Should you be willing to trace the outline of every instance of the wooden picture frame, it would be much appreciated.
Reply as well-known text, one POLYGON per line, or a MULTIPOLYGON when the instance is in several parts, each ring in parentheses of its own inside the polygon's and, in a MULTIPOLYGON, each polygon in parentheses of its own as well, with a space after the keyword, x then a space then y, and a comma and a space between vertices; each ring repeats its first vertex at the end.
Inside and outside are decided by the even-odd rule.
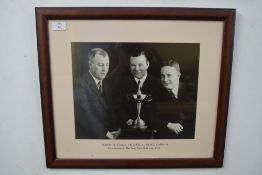
MULTIPOLYGON (((233 50, 234 37, 235 9, 216 9, 194 8, 142 8, 126 7, 122 8, 114 7, 107 8, 101 7, 36 7, 36 20, 39 66, 42 108, 46 161, 47 168, 144 168, 207 167, 222 167, 223 163, 227 118, 233 50), (201 111, 208 116, 208 110, 212 110, 214 114, 213 122, 210 127, 213 133, 211 140, 201 141, 197 142, 198 136, 209 131, 208 129, 201 130, 202 126, 196 127, 195 136, 190 142, 195 140, 200 147, 204 141, 210 148, 210 156, 206 153, 194 155, 194 150, 188 148, 184 154, 182 150, 174 153, 175 156, 161 156, 162 152, 154 149, 155 156, 149 156, 150 152, 144 156, 133 157, 128 155, 125 157, 108 155, 104 156, 95 153, 89 156, 89 152, 97 151, 91 149, 87 151, 81 145, 77 148, 80 152, 73 156, 74 148, 66 144, 60 143, 60 138, 68 139, 66 134, 60 136, 60 129, 64 130, 68 126, 63 124, 64 120, 59 119, 60 112, 70 113, 69 122, 71 127, 73 117, 65 105, 59 106, 62 103, 73 97, 72 86, 72 81, 68 85, 68 79, 72 79, 72 72, 68 71, 62 78, 64 67, 71 65, 71 68, 65 70, 72 70, 71 55, 71 49, 67 49, 69 53, 68 65, 62 65, 58 67, 56 62, 61 62, 63 47, 66 43, 62 41, 65 36, 72 37, 77 34, 80 38, 84 37, 82 29, 71 31, 73 27, 86 22, 92 23, 91 29, 94 21, 106 28, 108 21, 113 23, 113 28, 108 27, 110 32, 116 29, 114 25, 118 26, 124 26, 123 31, 130 25, 124 23, 128 22, 133 26, 147 22, 154 26, 159 26, 159 21, 168 27, 170 23, 175 23, 174 28, 179 28, 185 24, 179 23, 184 21, 186 26, 196 26, 196 28, 191 28, 186 37, 190 41, 190 35, 197 35, 196 31, 201 32, 201 28, 197 28, 198 26, 211 24, 210 31, 216 30, 216 26, 220 26, 217 34, 221 41, 213 41, 218 43, 216 48, 217 52, 212 54, 218 59, 211 63, 218 69, 217 76, 213 76, 212 71, 209 78, 218 80, 214 83, 214 93, 210 92, 211 96, 214 96, 215 101, 202 101, 207 105, 200 109, 201 103, 201 90, 206 91, 205 86, 212 86, 200 76, 208 74, 210 69, 206 69, 207 72, 200 73, 209 63, 208 59, 204 59, 205 55, 205 48, 208 44, 200 42, 192 38, 192 43, 200 43, 200 49, 198 87, 198 97, 197 118, 202 118, 201 111), (72 35, 67 34, 60 36, 63 31, 70 31, 72 35), (69 90, 62 90, 60 84, 62 83, 66 88, 69 87, 69 90), (63 96, 63 94, 69 94, 68 98, 63 96), (120 21, 120 25, 116 24, 120 21)), ((108 149, 107 144, 115 145, 113 144, 129 144, 128 141, 117 141, 119 140, 110 141, 106 140, 90 141, 88 139, 80 142, 87 144, 99 144, 95 148, 99 152, 103 152, 116 153, 113 151, 103 149, 108 149)), ((183 140, 169 141, 171 140, 161 141, 150 140, 145 143, 158 144, 161 151, 172 149, 172 145, 180 144, 183 140)), ((102 36, 101 37, 99 31, 86 35, 97 35, 97 42, 111 42, 113 41, 102 36)), ((158 35, 162 43, 168 43, 169 34, 177 34, 171 31, 168 33, 163 32, 162 35, 158 35)), ((185 34, 181 34, 176 37, 182 37, 173 43, 182 43, 184 38, 185 34)), ((123 39, 127 42, 143 42, 133 34, 134 41, 123 39)), ((210 125, 199 119, 196 125, 210 125)), ((141 145, 146 144, 142 141, 136 140, 132 146, 136 143, 141 145)), ((121 37, 125 37, 120 34, 115 36, 122 42, 121 37)), ((140 33, 147 33, 147 29, 142 28, 140 33)), ((147 42, 157 43, 158 40, 151 41, 150 38, 147 42)), ((118 150, 117 154, 125 153, 118 150)), ((204 34, 197 36, 205 38, 204 34)), ((182 148, 178 145, 175 149, 182 148)), ((100 30, 106 33, 107 30, 100 30)), ((153 35, 155 31, 152 27, 153 35)), ((211 32, 211 36, 216 35, 211 32)), ((204 135, 198 137, 205 138, 204 135)), ((68 48, 72 47, 69 43, 68 48)), ((86 42, 95 42, 93 40, 86 42)), ((133 35, 128 33, 125 35, 133 35)), ((69 108, 73 109, 73 105, 69 108)))

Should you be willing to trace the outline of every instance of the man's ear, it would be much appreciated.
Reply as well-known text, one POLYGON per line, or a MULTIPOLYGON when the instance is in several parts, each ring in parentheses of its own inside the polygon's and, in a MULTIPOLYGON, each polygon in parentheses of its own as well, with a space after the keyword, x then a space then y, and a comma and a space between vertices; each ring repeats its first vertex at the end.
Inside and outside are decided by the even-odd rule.
POLYGON ((150 63, 148 60, 146 63, 149 68, 150 63))

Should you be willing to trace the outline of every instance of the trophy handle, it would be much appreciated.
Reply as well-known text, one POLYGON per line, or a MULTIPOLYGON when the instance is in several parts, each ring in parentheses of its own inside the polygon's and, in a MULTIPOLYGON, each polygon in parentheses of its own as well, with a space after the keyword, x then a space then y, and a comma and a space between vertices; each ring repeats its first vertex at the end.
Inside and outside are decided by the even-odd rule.
POLYGON ((147 95, 145 99, 143 100, 147 102, 153 101, 152 100, 152 95, 147 95))
POLYGON ((133 99, 133 96, 129 94, 127 94, 127 99, 132 101, 136 101, 133 99))

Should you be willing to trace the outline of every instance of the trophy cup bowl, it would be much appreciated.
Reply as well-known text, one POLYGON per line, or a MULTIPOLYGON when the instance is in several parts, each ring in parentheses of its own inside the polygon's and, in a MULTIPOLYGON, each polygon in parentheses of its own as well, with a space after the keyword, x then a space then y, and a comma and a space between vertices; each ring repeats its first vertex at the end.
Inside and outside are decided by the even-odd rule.
POLYGON ((136 120, 134 120, 131 126, 132 128, 144 130, 147 128, 146 123, 142 120, 140 115, 143 102, 150 102, 152 100, 152 96, 150 95, 142 94, 140 88, 139 88, 137 93, 132 95, 127 95, 127 97, 131 100, 135 101, 137 108, 137 116, 136 120))

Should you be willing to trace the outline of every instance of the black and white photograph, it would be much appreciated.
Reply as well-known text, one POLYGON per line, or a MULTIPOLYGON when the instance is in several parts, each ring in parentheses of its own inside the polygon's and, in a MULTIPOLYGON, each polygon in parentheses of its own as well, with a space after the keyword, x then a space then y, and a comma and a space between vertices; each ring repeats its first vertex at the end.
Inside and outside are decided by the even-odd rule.
POLYGON ((96 168, 123 168, 127 167, 140 168, 152 167, 156 168, 171 167, 222 167, 223 159, 229 91, 230 70, 232 58, 232 41, 235 9, 139 8, 36 8, 38 39, 41 94, 47 167, 96 168))
POLYGON ((197 99, 198 76, 200 43, 120 43, 98 42, 94 43, 90 42, 71 42, 72 54, 72 60, 74 101, 75 139, 194 139, 195 135, 196 107, 197 99))
POLYGON ((138 0, 0 0, 1 41, 0 54, 1 105, 0 114, 0 175, 159 175, 262 175, 261 159, 262 155, 262 110, 261 106, 262 92, 262 58, 262 38, 261 34, 262 24, 262 0, 138 0))

